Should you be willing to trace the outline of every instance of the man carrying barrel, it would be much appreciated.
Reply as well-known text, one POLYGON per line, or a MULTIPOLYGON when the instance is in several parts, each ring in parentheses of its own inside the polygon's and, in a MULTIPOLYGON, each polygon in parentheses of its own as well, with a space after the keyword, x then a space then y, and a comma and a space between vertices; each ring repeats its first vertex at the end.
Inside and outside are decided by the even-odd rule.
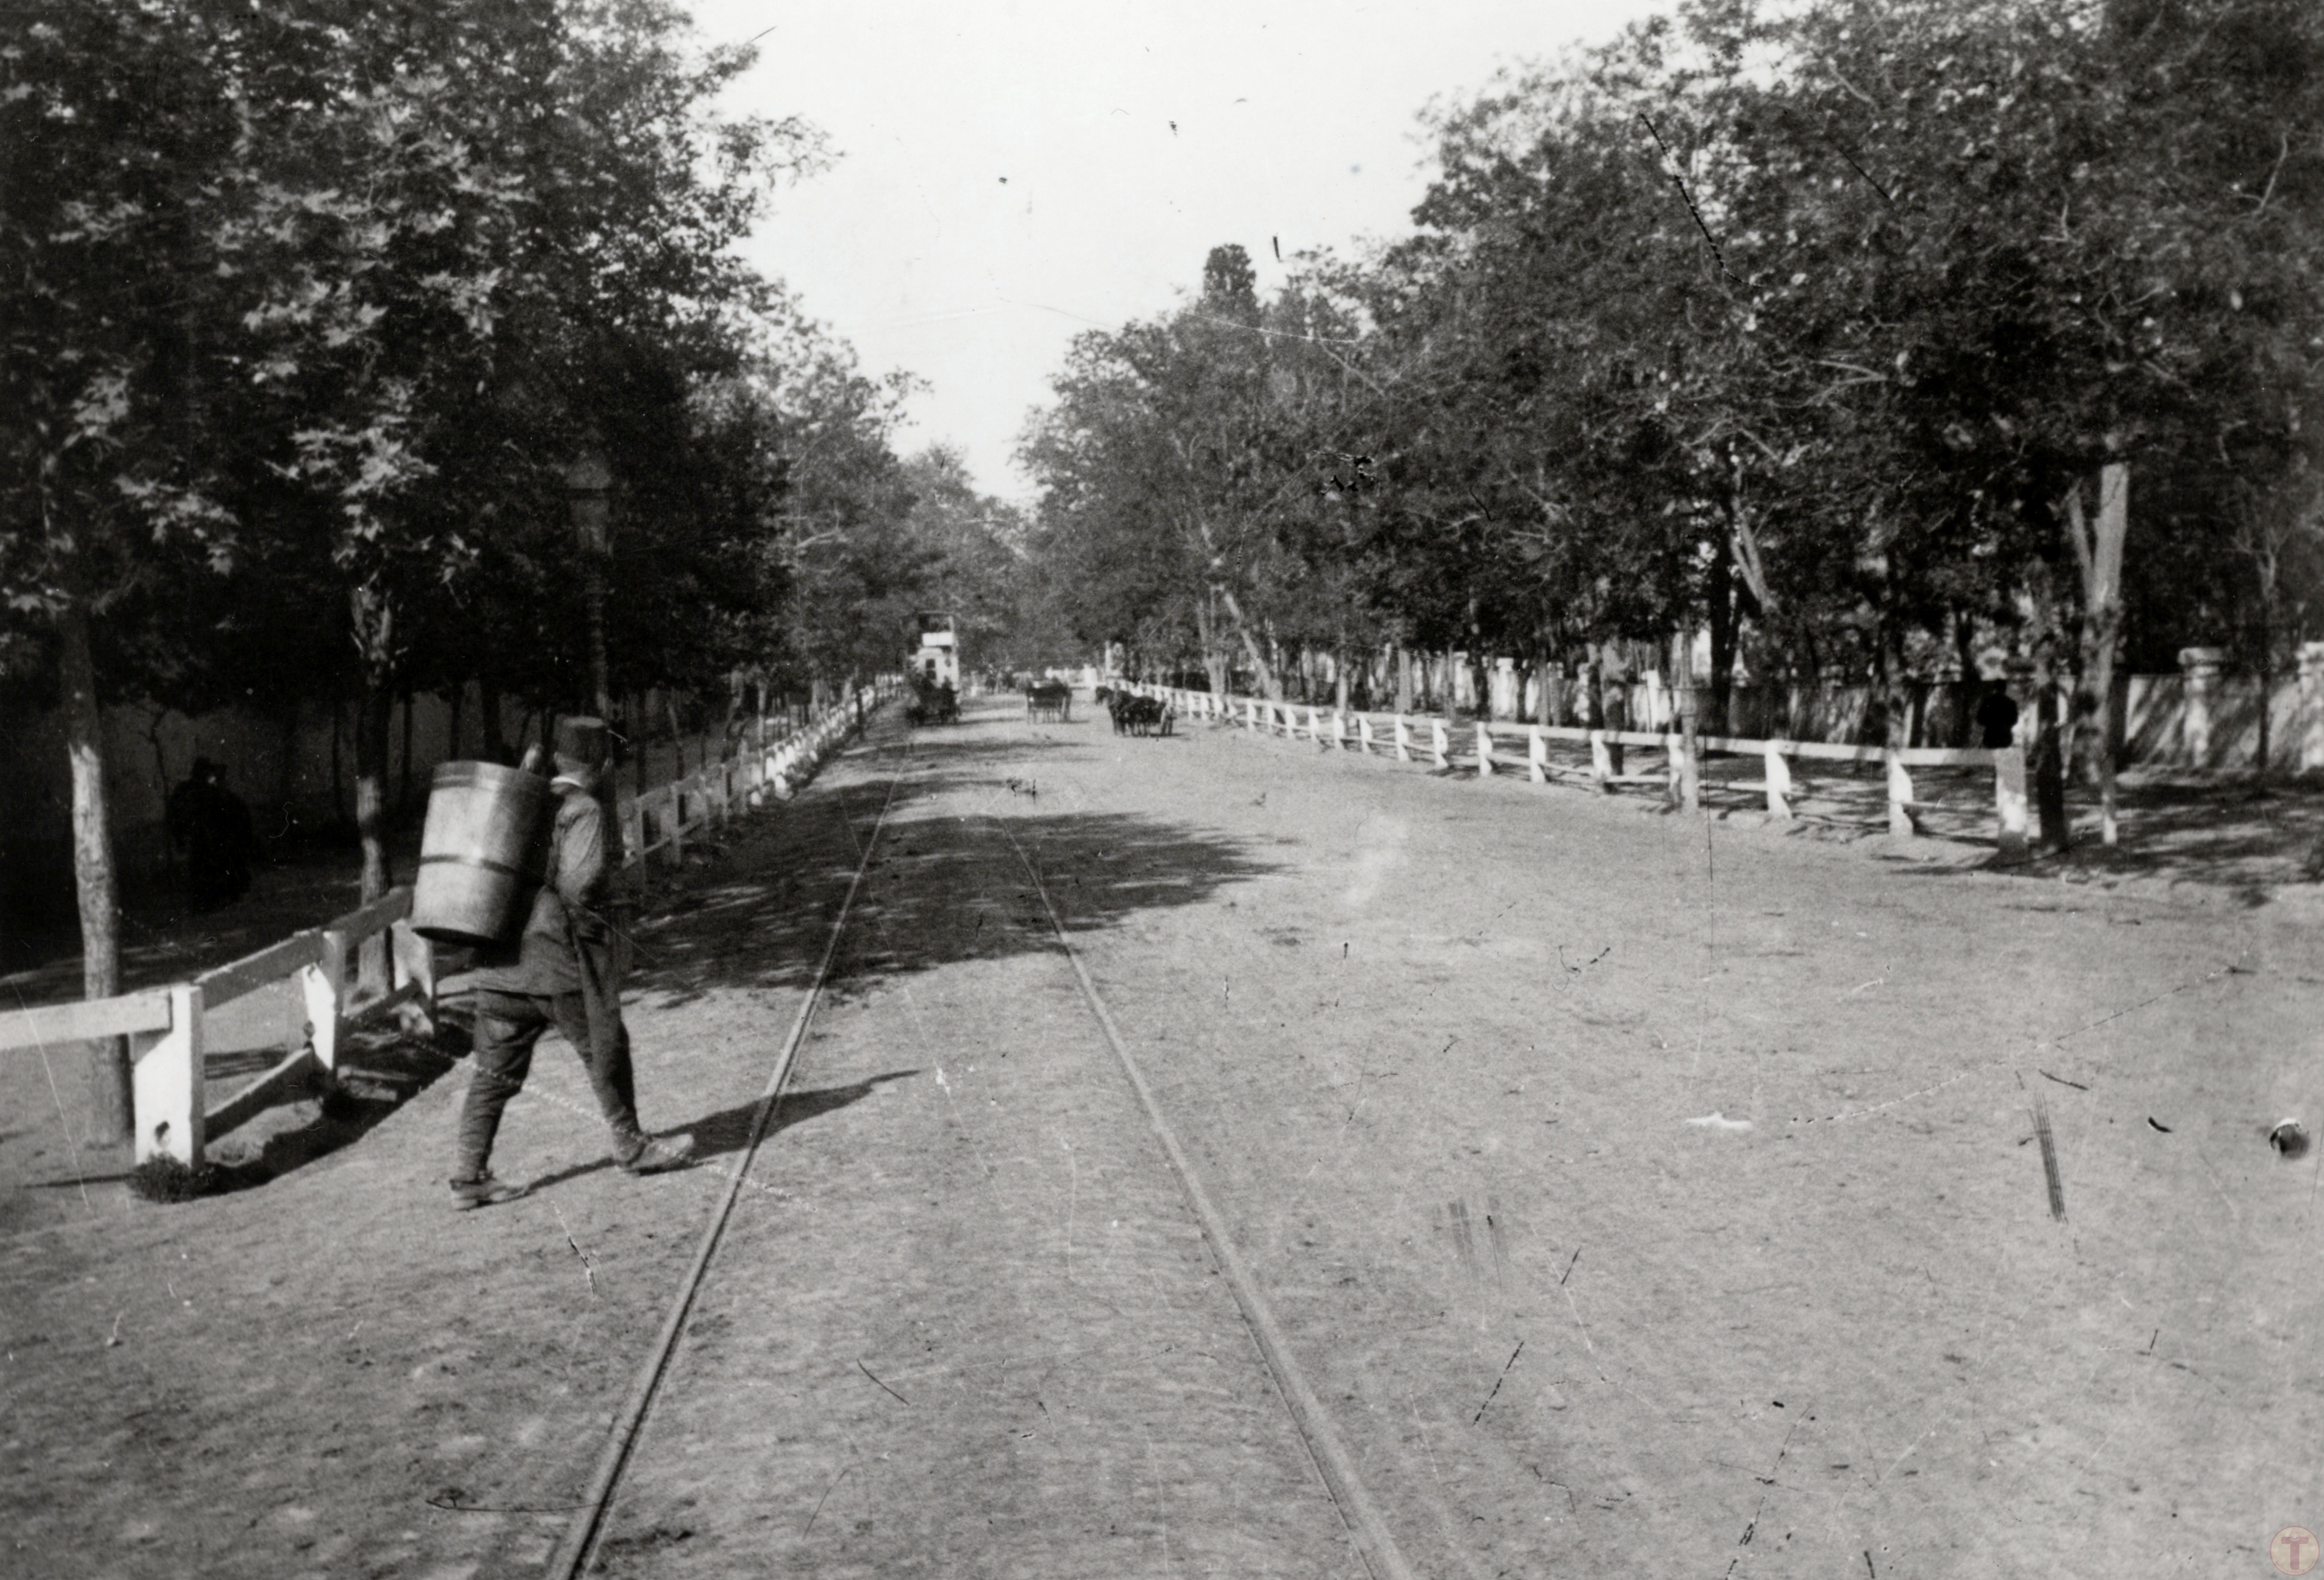
POLYGON ((459 1117, 456 1170, 450 1181, 455 1209, 465 1210, 513 1200, 525 1189, 496 1180, 488 1169, 490 1153, 504 1107, 524 1084, 538 1038, 553 1025, 582 1057, 613 1139, 615 1161, 628 1173, 645 1174, 678 1167, 693 1153, 690 1135, 650 1139, 637 1119, 630 1043, 620 1012, 619 970, 613 931, 603 915, 613 879, 606 813, 598 793, 608 753, 605 725, 598 719, 573 716, 558 725, 553 755, 557 804, 546 875, 518 941, 480 949, 475 975, 474 1075, 459 1117))

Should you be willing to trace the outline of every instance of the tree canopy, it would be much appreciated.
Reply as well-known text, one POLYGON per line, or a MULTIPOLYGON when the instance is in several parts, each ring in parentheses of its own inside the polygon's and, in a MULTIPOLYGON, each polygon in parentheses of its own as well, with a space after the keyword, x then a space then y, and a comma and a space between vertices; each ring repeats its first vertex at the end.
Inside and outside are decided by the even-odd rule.
POLYGON ((1392 642, 1582 667, 1603 646, 1708 633, 1715 692, 1735 674, 1902 679, 2011 649, 2085 679, 2126 655, 2163 668, 2181 644, 2218 641, 2264 668, 2295 637, 2320 633, 2315 550, 2324 535, 2310 450, 2324 310, 2316 241, 2324 209, 2324 15, 2297 0, 1692 0, 1598 48, 1511 75, 1432 116, 1436 171, 1408 236, 1356 259, 1308 255, 1270 300, 1258 300, 1237 248, 1214 252, 1180 310, 1079 339, 1022 451, 1044 489, 1038 538, 1044 559, 1084 568, 1070 606, 1078 629, 1173 664, 1243 655, 1261 685, 1277 653, 1392 642), (2107 580, 2108 512, 2128 510, 2124 569, 2107 580))

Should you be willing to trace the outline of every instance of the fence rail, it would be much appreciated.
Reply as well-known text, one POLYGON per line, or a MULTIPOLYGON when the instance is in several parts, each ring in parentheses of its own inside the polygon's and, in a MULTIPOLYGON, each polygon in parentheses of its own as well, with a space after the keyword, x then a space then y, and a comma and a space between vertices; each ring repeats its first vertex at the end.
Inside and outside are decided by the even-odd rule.
MULTIPOLYGON (((201 1161, 208 1137, 225 1133, 278 1101, 286 1091, 335 1083, 346 1028, 406 1007, 432 1031, 437 1008, 434 947, 410 927, 410 889, 399 886, 376 901, 182 982, 116 996, 0 1013, 0 1052, 124 1036, 131 1041, 135 1160, 168 1156, 191 1167, 201 1161), (302 1045, 223 1100, 210 1104, 204 1066, 206 1016, 226 1004, 287 980, 297 981, 307 1018, 302 1045)), ((785 799, 894 686, 886 678, 848 694, 795 733, 619 803, 626 865, 640 864, 657 851, 682 860, 685 836, 770 799, 785 799)))
POLYGON ((1304 737, 1323 748, 1419 762, 1442 772, 1467 765, 1480 778, 1521 768, 1534 783, 1579 784, 1607 794, 1624 785, 1658 785, 1674 801, 1692 808, 1701 804, 1703 757, 1710 753, 1762 759, 1760 779, 1723 781, 1727 788, 1763 793, 1768 816, 1793 820, 1802 793, 1794 763, 1825 762, 1883 767, 1889 832, 1908 838, 1922 832, 1924 818, 1941 805, 1922 799, 1912 776, 1915 769, 1967 769, 1991 772, 1997 847, 2005 861, 2024 860, 2027 848, 2026 769, 2023 749, 1904 748, 1725 736, 1697 736, 1692 747, 1680 731, 1609 730, 1487 720, 1462 726, 1443 717, 1345 710, 1119 680, 1111 684, 1164 701, 1183 716, 1296 740, 1304 737), (1658 772, 1625 772, 1618 748, 1640 748, 1663 753, 1658 772), (1554 761, 1549 753, 1553 744, 1586 752, 1587 767, 1554 761))

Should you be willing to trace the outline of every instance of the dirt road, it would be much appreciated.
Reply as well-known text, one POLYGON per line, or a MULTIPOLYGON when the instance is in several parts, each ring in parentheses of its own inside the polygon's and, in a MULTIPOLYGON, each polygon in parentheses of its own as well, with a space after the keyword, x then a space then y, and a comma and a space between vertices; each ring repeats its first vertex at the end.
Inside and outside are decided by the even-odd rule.
POLYGON ((439 1082, 353 1148, 253 1193, 18 1236, 0 1249, 0 1501, 29 1574, 501 1575, 536 1566, 564 1521, 725 1168, 880 802, 898 782, 839 974, 607 1526, 611 1574, 1360 1574, 1348 1540, 1041 913, 1011 838, 1036 866, 1370 1490, 1419 1574, 1961 1575, 2265 1573, 2269 1534, 2323 1516, 2303 1423, 2316 1394, 2318 1154, 2282 1162, 2263 1137, 2280 1116, 2319 1113, 2311 1048, 2324 1002, 2306 929, 2256 913, 2109 896, 1665 817, 1508 782, 1454 782, 1224 733, 1149 742, 990 708, 912 739, 892 725, 725 856, 661 929, 633 1011, 647 1120, 706 1138, 704 1169, 638 1182, 608 1169, 576 1066, 551 1051, 512 1118, 501 1171, 542 1183, 526 1202, 456 1219, 438 1198, 456 1079, 439 1082), (2052 1218, 2035 1097, 2051 1128, 2065 1217, 2052 1218))

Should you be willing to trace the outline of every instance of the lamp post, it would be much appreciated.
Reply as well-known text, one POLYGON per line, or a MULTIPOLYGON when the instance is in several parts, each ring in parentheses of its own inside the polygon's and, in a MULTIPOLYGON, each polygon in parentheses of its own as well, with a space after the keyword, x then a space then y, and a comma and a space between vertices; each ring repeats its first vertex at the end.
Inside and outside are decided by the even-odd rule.
POLYGON ((610 722, 612 711, 604 630, 605 565, 610 553, 609 494, 613 476, 593 430, 565 470, 565 484, 583 565, 588 625, 589 656, 595 712, 600 719, 610 722))

